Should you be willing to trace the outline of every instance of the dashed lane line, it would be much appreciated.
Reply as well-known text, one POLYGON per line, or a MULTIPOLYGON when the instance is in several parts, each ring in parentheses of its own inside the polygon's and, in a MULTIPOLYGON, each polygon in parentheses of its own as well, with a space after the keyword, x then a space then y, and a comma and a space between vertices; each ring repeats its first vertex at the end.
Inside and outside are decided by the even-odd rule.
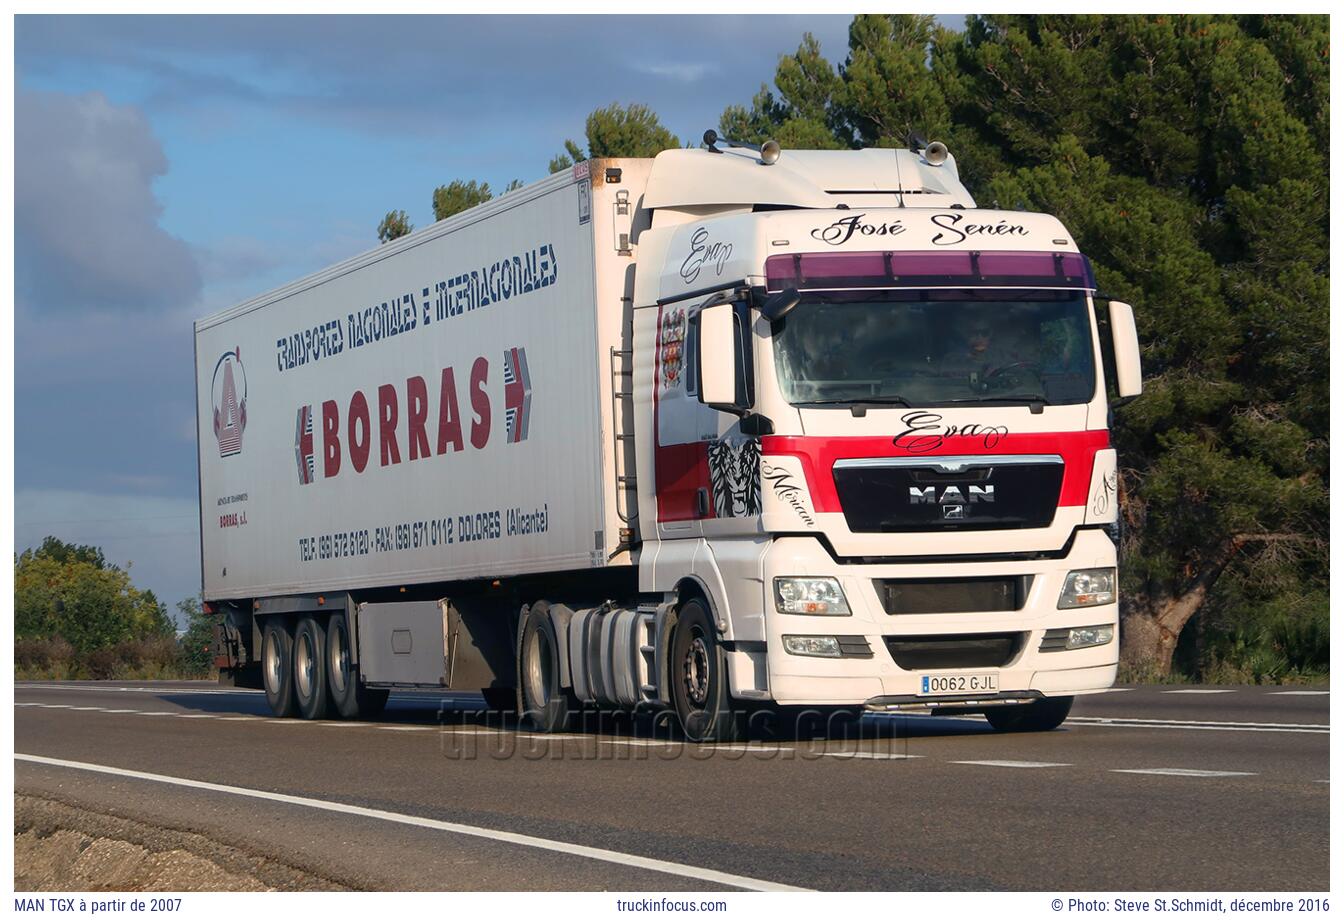
POLYGON ((15 760, 276 802, 484 839, 682 877, 747 890, 772 891, 799 891, 804 889, 766 880, 737 875, 716 870, 557 840, 330 801, 118 768, 95 764, 16 753, 15 760))
POLYGON ((1293 690, 1291 691, 1270 691, 1267 695, 1302 696, 1312 696, 1329 695, 1329 690, 1293 690))
POLYGON ((1203 778, 1211 778, 1252 776, 1259 775, 1253 772, 1233 771, 1222 771, 1174 768, 1143 768, 1139 769, 1114 769, 1108 772, 1118 773, 1203 778))
POLYGON ((1179 689, 1175 690, 1170 690, 1160 691, 1165 694, 1222 694, 1236 692, 1236 689, 1179 689))
POLYGON ((1040 768, 1067 767, 1073 765, 1066 763, 996 760, 966 760, 964 761, 950 761, 954 764, 1014 768, 1040 768))
POLYGON ((1329 734, 1330 728, 1327 723, 1271 723, 1249 722, 1222 722, 1186 720, 1131 719, 1116 717, 1071 717, 1064 723, 1092 727, 1106 727, 1156 729, 1175 729, 1220 731, 1329 734))
POLYGON ((855 751, 853 752, 824 752, 822 756, 844 759, 887 760, 903 760, 922 759, 923 755, 915 755, 899 753, 891 753, 855 751))

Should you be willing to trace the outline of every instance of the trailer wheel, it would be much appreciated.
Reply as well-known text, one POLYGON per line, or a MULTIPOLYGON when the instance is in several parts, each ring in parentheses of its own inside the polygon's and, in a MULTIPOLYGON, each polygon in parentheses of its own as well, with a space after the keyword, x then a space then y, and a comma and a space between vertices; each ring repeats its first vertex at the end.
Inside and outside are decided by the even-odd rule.
POLYGON ((262 662, 263 682, 267 701, 274 715, 283 718, 294 716, 296 712, 292 663, 293 651, 293 636, 287 624, 273 616, 268 619, 264 628, 262 648, 262 662))
POLYGON ((304 616, 299 622, 293 641, 294 695, 299 715, 306 720, 325 719, 328 711, 326 631, 322 623, 312 616, 304 616))
POLYGON ((1067 717, 1074 701, 1074 697, 1052 697, 1025 704, 1019 704, 999 707, 985 712, 986 718, 992 727, 1001 732, 1033 732, 1050 731, 1060 726, 1067 717))
POLYGON ((342 719, 371 719, 380 714, 385 707, 389 691, 366 688, 360 682, 357 668, 352 661, 352 646, 347 616, 344 612, 332 614, 327 622, 326 633, 326 682, 332 710, 342 719))
POLYGON ((549 605, 543 601, 531 606, 522 624, 519 646, 517 702, 520 719, 527 729, 544 732, 556 732, 569 730, 577 706, 570 691, 560 685, 560 670, 559 645, 548 613, 549 605))
POLYGON ((697 743, 735 741, 744 737, 745 712, 736 710, 729 691, 726 664, 712 622, 703 602, 693 598, 681 606, 674 632, 670 670, 674 705, 683 730, 688 739, 697 743))

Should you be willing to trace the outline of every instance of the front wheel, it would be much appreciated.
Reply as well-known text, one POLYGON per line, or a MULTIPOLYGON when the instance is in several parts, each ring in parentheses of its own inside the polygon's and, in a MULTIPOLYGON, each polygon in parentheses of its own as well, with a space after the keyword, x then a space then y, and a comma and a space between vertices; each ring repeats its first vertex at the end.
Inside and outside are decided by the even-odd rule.
POLYGON ((543 732, 561 732, 570 729, 578 705, 571 692, 560 684, 560 647, 548 612, 549 606, 545 601, 532 605, 522 622, 519 647, 517 700, 519 717, 527 729, 543 732))
POLYGON ((745 734, 745 713, 735 710, 729 689, 726 661, 707 609, 700 599, 691 599, 681 606, 674 629, 670 668, 673 702, 684 733, 690 741, 698 743, 739 741, 745 734))
POLYGON ((1003 732, 1039 732, 1052 730, 1060 726, 1067 718, 1074 700, 1074 697, 1052 697, 1025 704, 1006 705, 985 711, 986 720, 997 730, 1003 732))

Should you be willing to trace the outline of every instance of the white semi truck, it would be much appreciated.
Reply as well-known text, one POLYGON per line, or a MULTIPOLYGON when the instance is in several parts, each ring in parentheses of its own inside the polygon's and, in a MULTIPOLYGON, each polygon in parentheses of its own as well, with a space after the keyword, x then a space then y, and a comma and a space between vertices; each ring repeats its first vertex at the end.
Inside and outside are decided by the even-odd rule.
POLYGON ((215 660, 224 682, 263 687, 275 714, 313 719, 374 716, 393 688, 476 690, 540 730, 562 730, 581 706, 670 709, 692 741, 738 738, 746 711, 788 707, 983 713, 1000 730, 1049 729, 1064 720, 1074 696, 1109 688, 1117 673, 1117 464, 1108 429, 1113 404, 1141 392, 1139 354, 1132 308, 1113 300, 1102 310, 1089 264, 1064 226, 1050 215, 977 209, 943 144, 850 151, 782 151, 720 140, 708 131, 703 149, 668 150, 651 159, 592 160, 200 321, 195 325, 203 593, 220 622, 215 660))

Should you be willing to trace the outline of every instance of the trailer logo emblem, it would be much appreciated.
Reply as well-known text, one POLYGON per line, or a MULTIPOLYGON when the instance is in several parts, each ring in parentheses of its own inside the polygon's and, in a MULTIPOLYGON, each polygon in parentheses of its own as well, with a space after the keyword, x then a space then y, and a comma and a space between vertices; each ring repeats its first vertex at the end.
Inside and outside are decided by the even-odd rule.
POLYGON ((224 353, 217 361, 212 382, 213 428, 222 458, 239 454, 242 449, 242 437, 246 422, 247 383, 245 370, 241 361, 240 348, 236 346, 234 350, 224 353), (238 380, 241 379, 241 399, 238 388, 238 380))
POLYGON ((524 347, 509 348, 504 353, 504 366, 506 439, 507 443, 517 443, 527 439, 530 413, 531 393, 530 377, 524 347))
POLYGON ((315 470, 312 416, 311 406, 306 405, 298 408, 296 424, 295 449, 299 480, 301 484, 311 484, 315 477, 315 470))

